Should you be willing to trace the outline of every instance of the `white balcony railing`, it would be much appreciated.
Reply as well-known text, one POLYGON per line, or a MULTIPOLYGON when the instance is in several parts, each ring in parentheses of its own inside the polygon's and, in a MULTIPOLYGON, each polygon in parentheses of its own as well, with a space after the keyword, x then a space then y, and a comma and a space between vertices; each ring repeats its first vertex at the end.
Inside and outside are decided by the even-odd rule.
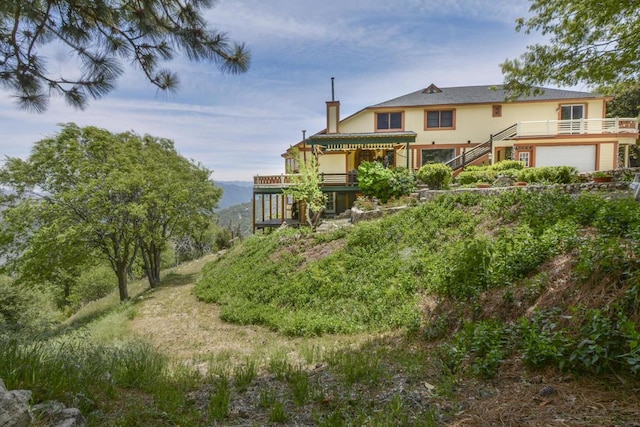
POLYGON ((549 136, 562 135, 587 134, 605 134, 609 133, 616 134, 627 133, 634 134, 638 133, 638 118, 605 118, 603 119, 556 120, 538 121, 523 121, 517 123, 517 137, 549 136))

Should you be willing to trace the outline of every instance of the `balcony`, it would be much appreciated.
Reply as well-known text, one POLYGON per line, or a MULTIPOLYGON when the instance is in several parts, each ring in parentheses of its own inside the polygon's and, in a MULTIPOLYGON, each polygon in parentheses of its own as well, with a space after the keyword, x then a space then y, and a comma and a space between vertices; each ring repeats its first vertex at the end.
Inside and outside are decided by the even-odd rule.
POLYGON ((638 118, 606 118, 604 119, 555 120, 537 121, 523 121, 517 123, 517 128, 516 137, 538 137, 542 136, 575 135, 630 134, 638 134, 638 118))
MULTIPOLYGON (((254 189, 285 188, 295 185, 295 179, 291 178, 301 175, 297 174, 281 174, 279 175, 258 175, 254 176, 254 189)), ((356 171, 348 173, 320 173, 321 183, 323 187, 337 186, 344 187, 358 187, 357 176, 356 171)))

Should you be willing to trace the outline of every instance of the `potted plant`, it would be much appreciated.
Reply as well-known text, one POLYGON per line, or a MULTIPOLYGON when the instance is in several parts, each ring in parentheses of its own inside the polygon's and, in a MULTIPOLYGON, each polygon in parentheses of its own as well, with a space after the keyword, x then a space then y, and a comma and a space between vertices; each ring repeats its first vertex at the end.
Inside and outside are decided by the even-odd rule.
POLYGON ((613 178, 611 174, 607 172, 603 171, 598 171, 593 173, 593 181, 597 183, 607 182, 611 182, 613 178))
POLYGON ((527 182, 523 181, 518 181, 513 184, 516 186, 527 186, 527 182))

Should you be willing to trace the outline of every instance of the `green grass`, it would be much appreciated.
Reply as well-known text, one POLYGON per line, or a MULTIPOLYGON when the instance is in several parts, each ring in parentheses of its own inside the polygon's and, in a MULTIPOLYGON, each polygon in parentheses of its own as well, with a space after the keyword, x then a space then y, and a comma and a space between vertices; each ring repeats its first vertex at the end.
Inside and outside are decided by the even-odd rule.
POLYGON ((626 200, 606 200, 599 196, 587 195, 576 197, 561 193, 535 193, 512 191, 499 195, 484 196, 468 193, 445 195, 434 201, 376 221, 361 223, 335 238, 345 239, 345 244, 330 255, 319 259, 307 258, 313 248, 326 243, 327 236, 320 240, 296 230, 288 230, 249 238, 223 258, 207 266, 202 279, 196 286, 196 295, 203 300, 221 304, 223 319, 232 323, 264 325, 276 331, 295 336, 381 331, 399 329, 417 330, 421 325, 417 306, 419 292, 429 292, 462 300, 473 298, 488 289, 503 287, 522 279, 556 255, 570 251, 578 245, 585 228, 595 227, 602 232, 632 238, 640 236, 640 207, 626 200))
MULTIPOLYGON (((570 196, 558 193, 537 194, 515 191, 491 197, 471 193, 453 194, 376 221, 359 224, 347 231, 319 235, 292 229, 244 240, 218 261, 208 264, 195 292, 203 300, 221 304, 223 318, 241 324, 263 325, 283 335, 326 338, 293 338, 278 347, 267 338, 255 341, 260 347, 247 357, 230 348, 199 356, 191 363, 174 358, 133 337, 128 325, 144 313, 137 299, 121 305, 114 296, 89 305, 75 316, 53 337, 27 340, 11 335, 0 335, 0 375, 9 389, 32 389, 34 403, 52 399, 80 407, 91 425, 214 425, 234 422, 233 401, 258 386, 254 407, 258 423, 286 423, 296 412, 312 413, 317 425, 437 425, 437 408, 419 409, 397 388, 382 401, 374 398, 381 391, 394 390, 396 378, 401 377, 406 388, 432 384, 434 398, 455 400, 460 377, 492 378, 498 375, 506 359, 519 360, 532 369, 552 365, 561 369, 593 374, 613 371, 634 377, 640 376, 639 275, 640 204, 624 199, 606 199, 599 195, 570 196), (578 306, 536 311, 533 315, 508 318, 487 311, 480 298, 494 291, 504 307, 515 308, 520 302, 531 306, 547 288, 553 274, 540 266, 559 255, 572 257, 571 286, 586 295, 612 289, 618 293, 598 307, 578 306), (427 325, 418 304, 427 293, 450 307, 427 325), (323 257, 310 258, 330 245, 339 248, 323 257), (204 364, 205 373, 192 368, 204 364)), ((167 275, 164 284, 169 287, 184 286, 197 276, 167 275)), ((146 288, 146 283, 134 284, 131 293, 134 297, 146 288)))

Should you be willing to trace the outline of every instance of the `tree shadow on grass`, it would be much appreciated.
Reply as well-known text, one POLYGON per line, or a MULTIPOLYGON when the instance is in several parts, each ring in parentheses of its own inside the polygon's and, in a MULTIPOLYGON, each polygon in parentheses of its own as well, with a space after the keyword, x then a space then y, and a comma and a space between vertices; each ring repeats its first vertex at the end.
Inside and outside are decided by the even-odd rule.
POLYGON ((173 272, 171 272, 162 278, 160 286, 163 287, 173 287, 184 286, 189 284, 193 284, 197 281, 198 273, 180 274, 173 272))

